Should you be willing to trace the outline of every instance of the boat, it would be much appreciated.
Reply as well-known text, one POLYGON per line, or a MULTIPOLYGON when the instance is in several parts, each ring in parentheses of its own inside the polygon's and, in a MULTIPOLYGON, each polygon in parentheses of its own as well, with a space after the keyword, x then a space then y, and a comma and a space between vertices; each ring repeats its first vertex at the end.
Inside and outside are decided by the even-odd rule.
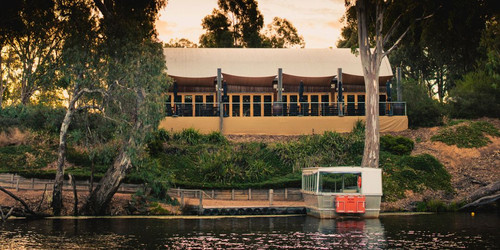
POLYGON ((302 191, 306 207, 306 211, 308 215, 324 219, 344 217, 377 218, 379 217, 382 192, 382 171, 378 168, 370 168, 347 166, 340 166, 338 167, 326 167, 306 168, 302 170, 302 191))

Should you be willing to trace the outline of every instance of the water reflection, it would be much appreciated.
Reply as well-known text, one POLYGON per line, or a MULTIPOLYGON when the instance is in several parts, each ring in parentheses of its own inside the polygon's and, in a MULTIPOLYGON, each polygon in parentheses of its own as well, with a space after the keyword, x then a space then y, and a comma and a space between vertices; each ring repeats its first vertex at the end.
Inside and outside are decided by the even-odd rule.
POLYGON ((0 248, 151 248, 192 248, 196 249, 223 248, 239 249, 244 248, 272 249, 279 248, 325 249, 338 248, 485 248, 498 248, 499 231, 498 226, 499 219, 497 214, 481 215, 474 217, 464 214, 440 214, 436 215, 408 216, 390 216, 366 220, 347 219, 339 220, 321 220, 310 217, 249 218, 185 219, 164 220, 158 219, 98 219, 76 220, 47 220, 29 221, 13 220, 0 225, 0 248))

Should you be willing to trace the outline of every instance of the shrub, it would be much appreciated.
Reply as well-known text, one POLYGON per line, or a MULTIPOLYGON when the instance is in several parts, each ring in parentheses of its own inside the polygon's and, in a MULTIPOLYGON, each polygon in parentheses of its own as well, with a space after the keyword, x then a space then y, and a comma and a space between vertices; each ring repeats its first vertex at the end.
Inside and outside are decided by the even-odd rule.
POLYGON ((414 142, 409 138, 408 138, 401 136, 384 135, 380 137, 380 142, 381 150, 392 153, 392 154, 401 155, 409 155, 412 151, 414 147, 414 142))
POLYGON ((449 192, 453 191, 451 184, 451 177, 442 164, 433 156, 425 154, 414 156, 407 155, 403 156, 397 156, 384 153, 381 154, 381 165, 383 169, 383 178, 384 200, 393 200, 404 197, 405 190, 411 190, 415 192, 419 192, 426 188, 429 188, 435 190, 443 190, 449 192))
POLYGON ((477 118, 486 116, 487 117, 500 118, 500 79, 489 74, 484 69, 480 69, 475 72, 471 72, 465 75, 462 80, 457 81, 455 88, 450 91, 450 116, 457 118, 477 118))
POLYGON ((439 102, 433 99, 427 94, 427 90, 415 80, 411 79, 407 81, 403 81, 403 89, 402 93, 403 99, 407 104, 407 113, 409 121, 409 127, 413 128, 420 127, 426 127, 437 126, 442 124, 443 116, 444 112, 443 108, 439 103, 439 102))
POLYGON ((476 148, 485 146, 492 141, 484 135, 487 134, 494 136, 500 136, 500 132, 490 123, 481 121, 479 122, 472 122, 468 124, 461 124, 454 127, 449 127, 441 128, 436 135, 432 136, 431 139, 433 141, 440 141, 448 145, 455 145, 460 148, 476 148))

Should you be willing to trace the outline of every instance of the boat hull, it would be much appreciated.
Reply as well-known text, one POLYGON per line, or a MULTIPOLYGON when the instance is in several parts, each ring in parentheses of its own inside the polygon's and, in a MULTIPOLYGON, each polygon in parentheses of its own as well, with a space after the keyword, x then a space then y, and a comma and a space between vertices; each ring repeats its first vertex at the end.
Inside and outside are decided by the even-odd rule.
POLYGON ((319 218, 326 219, 344 217, 348 216, 348 217, 375 218, 379 217, 380 210, 381 196, 379 195, 365 195, 366 200, 365 211, 364 213, 337 213, 336 211, 335 202, 336 194, 329 195, 323 194, 318 195, 316 194, 303 193, 304 200, 306 205, 306 211, 308 215, 319 218))

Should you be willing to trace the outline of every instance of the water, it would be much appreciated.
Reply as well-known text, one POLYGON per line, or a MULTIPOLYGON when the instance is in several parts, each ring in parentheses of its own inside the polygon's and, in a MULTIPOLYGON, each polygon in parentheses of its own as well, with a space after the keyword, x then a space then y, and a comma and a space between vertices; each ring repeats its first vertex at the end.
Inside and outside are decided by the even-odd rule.
POLYGON ((361 220, 348 219, 338 220, 321 220, 307 216, 263 218, 178 219, 85 219, 77 220, 69 219, 28 221, 20 220, 11 220, 0 225, 0 248, 64 248, 100 248, 104 249, 127 248, 174 248, 209 249, 216 248, 249 249, 283 248, 318 249, 347 248, 359 249, 370 248, 423 248, 427 249, 458 248, 498 249, 500 245, 499 214, 478 214, 474 217, 465 213, 401 216, 383 216, 379 219, 361 220))

